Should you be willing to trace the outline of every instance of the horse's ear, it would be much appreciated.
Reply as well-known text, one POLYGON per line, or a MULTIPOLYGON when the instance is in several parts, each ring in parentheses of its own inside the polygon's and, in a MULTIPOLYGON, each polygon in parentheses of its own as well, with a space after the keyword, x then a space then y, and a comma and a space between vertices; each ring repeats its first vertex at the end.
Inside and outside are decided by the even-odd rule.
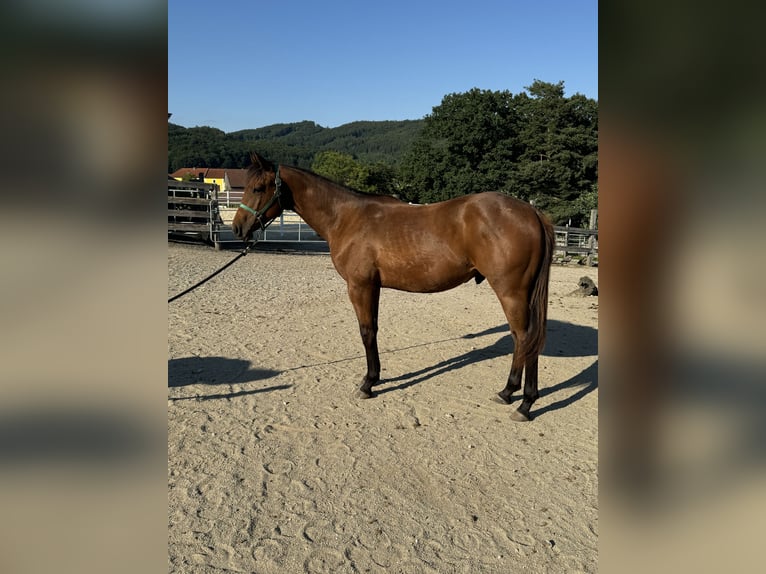
POLYGON ((258 168, 263 171, 273 171, 273 165, 267 160, 261 156, 256 152, 251 152, 250 156, 252 164, 258 168))

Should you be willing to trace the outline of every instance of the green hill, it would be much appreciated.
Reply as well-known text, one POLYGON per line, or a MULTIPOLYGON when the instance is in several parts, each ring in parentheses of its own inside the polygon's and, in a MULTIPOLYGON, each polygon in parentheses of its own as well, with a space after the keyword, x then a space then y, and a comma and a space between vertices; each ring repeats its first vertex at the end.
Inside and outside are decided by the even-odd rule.
POLYGON ((423 126, 423 120, 404 120, 400 121, 359 121, 332 128, 325 128, 311 121, 273 125, 227 133, 211 127, 186 128, 172 123, 168 123, 168 170, 172 172, 182 167, 205 167, 244 168, 250 164, 249 153, 256 151, 276 162, 309 168, 317 152, 332 150, 350 155, 361 162, 370 164, 381 163, 391 166, 396 166, 418 136, 423 126))

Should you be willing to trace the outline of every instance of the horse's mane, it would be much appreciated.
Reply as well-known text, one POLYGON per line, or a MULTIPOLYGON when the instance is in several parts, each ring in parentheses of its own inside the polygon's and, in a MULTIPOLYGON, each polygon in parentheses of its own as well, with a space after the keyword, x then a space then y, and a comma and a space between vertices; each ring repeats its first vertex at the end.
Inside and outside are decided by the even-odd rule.
POLYGON ((307 169, 301 168, 294 166, 288 166, 292 169, 298 171, 323 182, 336 189, 338 189, 358 197, 367 199, 374 198, 389 198, 397 201, 401 201, 392 195, 364 192, 360 191, 351 187, 336 182, 324 176, 307 169))
MULTIPOLYGON (((363 192, 348 186, 343 185, 313 171, 295 166, 285 166, 318 180, 333 188, 361 198, 390 198, 397 201, 401 201, 392 195, 363 192)), ((248 168, 247 174, 249 178, 263 176, 264 170, 261 165, 253 163, 248 168)))

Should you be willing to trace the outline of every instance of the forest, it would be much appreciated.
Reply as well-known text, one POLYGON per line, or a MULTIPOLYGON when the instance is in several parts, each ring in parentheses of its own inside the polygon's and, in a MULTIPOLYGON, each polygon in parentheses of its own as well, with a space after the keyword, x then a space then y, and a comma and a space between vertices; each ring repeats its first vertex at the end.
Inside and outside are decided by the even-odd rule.
POLYGON ((345 154, 364 164, 380 162, 394 166, 412 143, 422 127, 424 120, 405 120, 401 121, 359 121, 332 128, 323 127, 311 121, 286 124, 279 124, 227 133, 211 127, 186 128, 170 123, 168 130, 168 164, 169 174, 182 167, 244 168, 249 165, 251 151, 256 151, 273 161, 310 169, 317 154, 324 151, 333 151, 345 154))
POLYGON ((587 225, 590 209, 597 207, 598 189, 598 102, 579 94, 565 97, 563 81, 555 84, 536 80, 521 93, 473 89, 468 92, 449 94, 421 120, 385 121, 359 121, 332 128, 323 127, 311 121, 274 125, 228 133, 209 127, 188 128, 168 123, 168 169, 170 173, 182 167, 244 168, 249 165, 250 152, 255 151, 275 162, 306 168, 362 192, 388 194, 416 203, 430 203, 480 191, 498 191, 531 202, 547 214, 555 224, 587 225))

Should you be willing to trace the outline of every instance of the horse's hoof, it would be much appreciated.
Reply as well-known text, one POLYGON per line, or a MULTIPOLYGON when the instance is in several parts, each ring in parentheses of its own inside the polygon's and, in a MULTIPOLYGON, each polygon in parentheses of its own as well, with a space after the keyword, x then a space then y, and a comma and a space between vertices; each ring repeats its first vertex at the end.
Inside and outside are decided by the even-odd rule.
POLYGON ((374 397, 375 396, 371 391, 369 392, 359 389, 354 393, 354 397, 358 399, 370 399, 374 397))
POLYGON ((511 403, 510 398, 509 399, 505 399, 502 395, 498 393, 497 395, 492 397, 492 401, 500 404, 507 405, 511 403))
POLYGON ((510 417, 512 421, 519 422, 528 422, 531 420, 529 416, 524 414, 518 410, 516 410, 511 413, 510 417))

